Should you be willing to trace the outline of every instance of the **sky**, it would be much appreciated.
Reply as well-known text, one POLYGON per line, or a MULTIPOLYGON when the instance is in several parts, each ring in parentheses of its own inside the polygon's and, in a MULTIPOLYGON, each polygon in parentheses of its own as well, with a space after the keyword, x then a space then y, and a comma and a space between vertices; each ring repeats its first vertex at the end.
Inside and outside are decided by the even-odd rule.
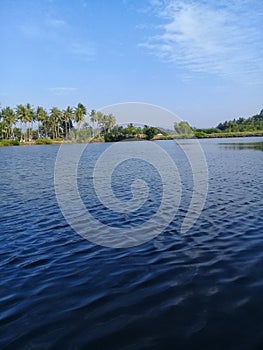
POLYGON ((39 105, 49 109, 53 106, 65 109, 68 105, 76 106, 78 102, 83 103, 89 111, 109 105, 127 102, 139 102, 157 105, 170 111, 181 119, 196 127, 214 127, 220 122, 242 116, 247 117, 257 114, 263 107, 263 0, 69 0, 0 0, 0 36, 1 44, 0 67, 0 102, 2 107, 30 103, 35 107, 39 105))

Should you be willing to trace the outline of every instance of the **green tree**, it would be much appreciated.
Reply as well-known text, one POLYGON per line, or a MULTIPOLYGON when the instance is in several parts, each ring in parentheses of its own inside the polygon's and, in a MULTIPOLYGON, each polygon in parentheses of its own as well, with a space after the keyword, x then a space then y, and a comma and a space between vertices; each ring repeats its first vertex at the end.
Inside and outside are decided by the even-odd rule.
POLYGON ((193 132, 189 124, 190 123, 184 122, 186 121, 182 121, 178 123, 176 123, 178 122, 174 123, 174 128, 177 133, 183 135, 189 135, 193 134, 193 132))
POLYGON ((78 103, 77 107, 75 109, 75 120, 78 125, 78 130, 80 130, 81 123, 83 122, 87 113, 86 107, 83 104, 79 103, 78 103))
POLYGON ((91 116, 90 120, 92 123, 94 129, 94 126, 95 122, 98 126, 100 130, 99 131, 99 136, 102 128, 102 131, 104 131, 105 117, 103 113, 99 111, 92 110, 90 116, 91 116))
POLYGON ((2 112, 3 126, 2 133, 4 130, 5 137, 3 138, 14 138, 14 133, 13 131, 14 125, 16 122, 16 115, 12 108, 8 106, 8 107, 2 109, 2 112))
MULTIPOLYGON (((39 106, 38 106, 36 110, 36 117, 38 122, 40 122, 42 127, 44 131, 44 135, 46 139, 48 137, 48 133, 50 125, 49 121, 49 117, 47 112, 43 107, 39 106)), ((38 128, 41 129, 41 127, 38 128)))
POLYGON ((130 136, 132 136, 136 135, 137 132, 135 127, 134 127, 133 123, 129 123, 127 127, 126 127, 124 132, 126 132, 124 133, 130 136))
POLYGON ((33 107, 28 103, 27 103, 25 107, 25 111, 26 127, 26 139, 29 141, 31 141, 32 135, 31 135, 33 128, 33 123, 35 119, 35 115, 33 107))
POLYGON ((20 141, 24 140, 25 142, 26 140, 26 135, 27 125, 28 119, 25 106, 21 104, 20 104, 16 106, 16 115, 18 120, 19 120, 21 124, 22 134, 21 132, 21 137, 20 141), (23 127, 24 125, 24 129, 23 127))
POLYGON ((149 140, 153 139, 153 137, 157 135, 159 131, 158 129, 154 127, 150 127, 146 125, 145 124, 143 131, 143 132, 146 136, 146 139, 149 140))
POLYGON ((52 107, 49 118, 50 118, 50 124, 52 132, 52 138, 54 139, 59 137, 60 135, 60 125, 62 121, 62 113, 60 109, 56 107, 52 107))
POLYGON ((116 121, 115 117, 111 114, 107 115, 104 115, 103 120, 103 126, 104 132, 107 132, 113 128, 116 123, 116 121))
POLYGON ((69 106, 64 110, 63 109, 62 116, 63 122, 64 136, 67 138, 69 134, 69 132, 73 125, 72 124, 73 117, 74 115, 73 108, 69 106))

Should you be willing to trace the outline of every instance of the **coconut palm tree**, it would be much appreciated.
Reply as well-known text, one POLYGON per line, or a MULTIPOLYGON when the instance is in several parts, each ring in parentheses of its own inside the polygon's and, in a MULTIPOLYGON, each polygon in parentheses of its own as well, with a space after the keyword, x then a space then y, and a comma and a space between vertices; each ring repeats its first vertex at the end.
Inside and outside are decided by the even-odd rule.
POLYGON ((56 107, 52 107, 51 111, 50 112, 50 124, 51 126, 53 139, 59 137, 60 133, 60 126, 62 122, 62 114, 61 110, 60 110, 56 107))
POLYGON ((92 127, 92 135, 94 138, 94 124, 97 122, 96 117, 96 110, 92 109, 90 113, 90 121, 91 121, 93 126, 92 127))
POLYGON ((27 122, 27 118, 26 109, 24 105, 20 104, 16 106, 16 114, 17 120, 19 120, 21 124, 21 128, 22 132, 21 133, 21 137, 20 141, 22 141, 24 135, 24 140, 25 142, 26 126, 27 122), (23 131, 23 124, 24 126, 24 134, 23 131))
POLYGON ((5 138, 13 138, 14 136, 14 134, 13 129, 17 119, 15 113, 12 108, 8 106, 8 107, 2 109, 2 115, 3 123, 4 127, 2 131, 4 130, 5 132, 5 138))
POLYGON ((72 126, 72 121, 74 113, 73 112, 73 108, 69 106, 65 109, 67 110, 63 110, 62 115, 63 113, 63 121, 65 125, 65 137, 67 138, 69 134, 69 131, 72 126))
POLYGON ((43 107, 39 106, 38 106, 36 110, 36 117, 37 119, 41 124, 44 130, 44 133, 45 137, 48 137, 49 121, 49 117, 47 112, 43 107))
POLYGON ((35 115, 33 107, 28 103, 27 103, 25 107, 25 113, 26 125, 28 125, 26 132, 26 133, 28 136, 28 140, 31 141, 31 132, 33 128, 33 123, 35 119, 35 115), (31 123, 31 128, 30 126, 31 123))
POLYGON ((80 129, 81 123, 84 121, 85 117, 85 116, 87 113, 86 107, 83 104, 79 103, 78 104, 76 108, 75 109, 75 113, 74 111, 75 116, 75 120, 78 125, 78 132, 80 129))
MULTIPOLYGON (((91 119, 91 121, 94 125, 94 123, 98 123, 96 124, 101 128, 103 128, 104 122, 104 115, 103 113, 99 111, 99 112, 94 111, 96 110, 92 110, 91 119)), ((99 130, 99 134, 100 136, 100 132, 99 130)))
POLYGON ((104 131, 107 132, 113 128, 116 123, 116 118, 111 114, 107 115, 105 115, 103 120, 104 122, 104 131))

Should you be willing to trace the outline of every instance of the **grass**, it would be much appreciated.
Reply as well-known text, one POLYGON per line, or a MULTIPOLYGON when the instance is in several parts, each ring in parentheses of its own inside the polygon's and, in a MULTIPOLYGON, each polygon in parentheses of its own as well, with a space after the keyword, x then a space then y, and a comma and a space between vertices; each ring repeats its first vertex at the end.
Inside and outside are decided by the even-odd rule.
POLYGON ((19 146, 20 144, 19 140, 1 140, 0 143, 0 147, 3 146, 19 146))
POLYGON ((263 136, 263 132, 262 130, 260 131, 253 131, 235 132, 223 132, 207 134, 202 132, 197 132, 195 133, 197 138, 223 138, 240 137, 244 137, 259 136, 263 136))
POLYGON ((52 144, 52 140, 44 138, 40 138, 42 139, 37 139, 35 142, 36 145, 47 145, 52 144))

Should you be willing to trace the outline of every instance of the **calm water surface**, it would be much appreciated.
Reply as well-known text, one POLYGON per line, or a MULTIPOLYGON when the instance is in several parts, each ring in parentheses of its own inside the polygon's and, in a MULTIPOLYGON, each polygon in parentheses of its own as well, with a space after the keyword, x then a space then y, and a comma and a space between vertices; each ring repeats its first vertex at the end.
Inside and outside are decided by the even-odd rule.
MULTIPOLYGON (((263 169, 262 138, 237 139, 201 140, 207 160, 209 172, 209 190, 204 210, 197 222, 186 234, 179 233, 180 226, 190 202, 193 184, 190 166, 180 148, 172 141, 159 141, 159 145, 165 149, 176 162, 182 181, 182 198, 179 210, 173 222, 156 238, 145 244, 127 249, 115 249, 94 245, 74 232, 63 217, 56 200, 54 188, 54 165, 59 146, 9 147, 0 149, 0 229, 0 349, 130 349, 263 349, 263 218, 262 197, 263 169)), ((134 159, 129 164, 123 164, 115 173, 121 180, 113 184, 115 195, 128 199, 130 195, 129 185, 136 175, 136 170, 140 169, 140 177, 149 180, 149 205, 144 205, 141 213, 128 217, 129 226, 147 219, 157 210, 160 200, 160 178, 157 172, 148 165, 141 166, 134 159)), ((92 170, 96 161, 108 144, 91 144, 86 148, 79 166, 79 189, 84 202, 94 217, 111 226, 128 224, 119 214, 114 215, 101 205, 92 186, 92 170)))

